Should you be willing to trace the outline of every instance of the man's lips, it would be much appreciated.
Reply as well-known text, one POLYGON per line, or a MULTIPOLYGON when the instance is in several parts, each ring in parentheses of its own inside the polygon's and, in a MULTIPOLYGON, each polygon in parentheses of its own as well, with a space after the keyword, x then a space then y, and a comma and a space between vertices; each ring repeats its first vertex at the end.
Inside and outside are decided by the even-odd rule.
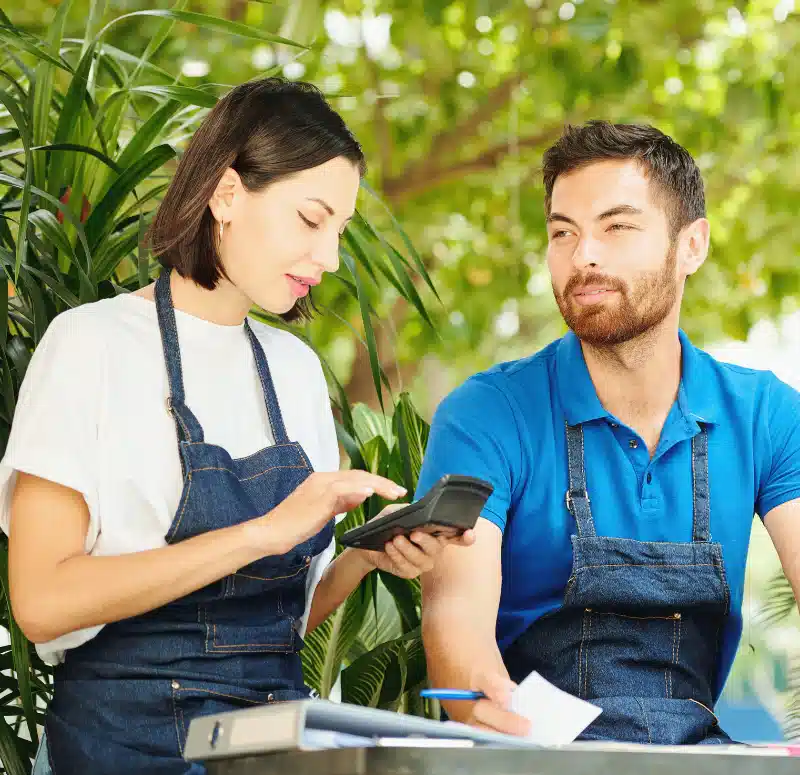
POLYGON ((606 286, 592 285, 578 287, 574 289, 571 294, 579 304, 584 305, 596 304, 609 298, 613 294, 618 292, 614 289, 606 286))

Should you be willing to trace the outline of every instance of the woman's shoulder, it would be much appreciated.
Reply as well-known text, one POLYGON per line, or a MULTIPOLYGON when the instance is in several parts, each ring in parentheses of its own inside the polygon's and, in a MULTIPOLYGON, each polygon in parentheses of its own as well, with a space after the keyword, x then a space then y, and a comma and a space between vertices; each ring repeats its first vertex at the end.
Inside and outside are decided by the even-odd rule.
POLYGON ((248 317, 249 324, 271 362, 284 362, 291 365, 293 369, 301 368, 316 374, 321 372, 321 363, 319 357, 312 347, 299 336, 288 330, 248 317))
POLYGON ((128 326, 134 318, 139 317, 137 306, 147 301, 130 302, 127 295, 121 296, 85 303, 61 312, 53 318, 44 336, 41 345, 57 343, 59 348, 80 349, 87 347, 95 347, 113 338, 120 328, 128 326))

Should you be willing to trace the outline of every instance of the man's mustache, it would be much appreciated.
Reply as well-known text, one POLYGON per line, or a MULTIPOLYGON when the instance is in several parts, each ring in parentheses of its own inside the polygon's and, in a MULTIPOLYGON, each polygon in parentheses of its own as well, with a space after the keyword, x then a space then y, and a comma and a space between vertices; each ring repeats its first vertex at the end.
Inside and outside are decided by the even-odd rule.
POLYGON ((572 295, 575 291, 581 288, 593 286, 599 286, 609 290, 617 291, 624 293, 626 289, 625 284, 618 278, 594 272, 583 274, 574 274, 569 280, 563 292, 564 296, 572 295))

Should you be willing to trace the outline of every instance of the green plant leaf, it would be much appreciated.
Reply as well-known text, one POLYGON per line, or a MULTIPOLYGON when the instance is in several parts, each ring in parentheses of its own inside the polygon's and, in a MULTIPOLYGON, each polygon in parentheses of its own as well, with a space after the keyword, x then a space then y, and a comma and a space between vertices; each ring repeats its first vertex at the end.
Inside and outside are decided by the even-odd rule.
POLYGON ((20 266, 24 261, 27 250, 27 223, 31 200, 31 182, 33 178, 34 170, 30 150, 30 140, 27 122, 13 99, 0 90, 0 101, 6 108, 15 122, 20 133, 25 151, 25 180, 21 182, 22 196, 20 202, 20 210, 18 220, 18 227, 14 276, 16 278, 20 266))
MULTIPOLYGON (((415 286, 407 270, 408 265, 399 252, 376 230, 363 217, 360 212, 356 212, 354 220, 361 229, 378 241, 383 247, 387 257, 394 268, 396 279, 390 281, 402 296, 413 305, 423 320, 435 331, 435 327, 415 286)), ((383 270, 388 279, 391 274, 387 270, 383 270)))
POLYGON ((0 763, 2 763, 6 775, 27 775, 30 771, 30 765, 26 766, 23 758, 19 750, 18 743, 19 739, 0 712, 0 763))
POLYGON ((96 29, 101 24, 106 8, 106 0, 91 0, 87 22, 84 33, 84 43, 82 49, 82 56, 94 45, 96 41, 92 39, 96 29))
MULTIPOLYGON (((160 26, 158 30, 148 43, 140 61, 131 76, 131 82, 135 82, 145 62, 150 62, 153 57, 156 53, 167 40, 174 27, 176 20, 175 18, 167 18, 160 26)), ((179 0, 173 6, 171 10, 178 12, 183 10, 186 5, 186 0, 179 0)))
MULTIPOLYGON (((102 49, 103 56, 109 56, 119 63, 130 64, 144 72, 162 77, 167 82, 172 82, 175 75, 146 61, 139 57, 122 50, 106 42, 102 42, 102 49)), ((63 45, 65 49, 82 48, 85 39, 68 38, 64 38, 63 45)))
MULTIPOLYGON (((32 139, 31 144, 35 146, 43 146, 48 142, 50 126, 50 111, 53 100, 55 73, 56 64, 44 60, 37 66, 34 92, 32 130, 32 139)), ((49 32, 47 42, 48 47, 55 51, 59 51, 64 32, 67 16, 72 5, 72 0, 66 0, 60 3, 53 22, 49 27, 49 32)), ((43 189, 47 189, 45 177, 46 158, 38 157, 33 160, 34 166, 34 173, 33 180, 34 184, 43 189)))
MULTIPOLYGON (((27 182, 1 172, 0 173, 0 182, 4 182, 16 188, 33 193, 51 203, 62 212, 65 219, 69 221, 76 230, 78 238, 85 252, 88 264, 90 253, 85 233, 82 225, 72 212, 70 208, 62 203, 57 199, 44 191, 28 184, 27 182)), ((76 265, 82 273, 78 262, 76 265)), ((82 276, 86 276, 84 272, 82 276)))
POLYGON ((151 145, 161 136, 165 126, 184 104, 178 100, 169 100, 152 114, 144 124, 138 129, 117 159, 118 168, 127 169, 139 158, 150 149, 151 145))
POLYGON ((412 631, 421 625, 419 612, 420 590, 420 584, 419 579, 402 579, 390 573, 379 571, 381 580, 395 601, 403 623, 404 632, 412 631))
POLYGON ((419 273, 435 296, 441 302, 439 295, 433 283, 422 259, 413 244, 411 240, 392 212, 380 196, 362 179, 361 185, 381 206, 390 219, 395 229, 400 236, 410 254, 419 273))
POLYGON ((372 323, 367 295, 357 267, 354 260, 345 250, 341 251, 343 260, 354 280, 357 290, 362 322, 364 328, 373 380, 376 392, 381 408, 384 409, 382 384, 389 388, 388 381, 383 373, 378 356, 376 340, 372 323))
POLYGON ((334 615, 333 628, 325 660, 321 694, 325 697, 329 696, 330 691, 339 675, 345 658, 353 642, 358 635, 372 600, 372 595, 368 585, 362 583, 348 598, 344 605, 334 615))
POLYGON ((101 282, 110 278, 116 270, 121 260, 135 251, 140 241, 141 235, 139 219, 111 236, 103 242, 103 246, 97 252, 93 268, 95 281, 101 282))
POLYGON ((3 24, 0 28, 0 40, 5 40, 14 47, 28 52, 38 58, 68 72, 72 72, 71 67, 57 52, 51 50, 40 40, 34 36, 8 24, 3 24))
POLYGON ((383 697, 384 702, 389 702, 383 689, 387 675, 395 671, 395 676, 403 677, 398 683, 397 695, 402 694, 406 682, 408 659, 407 644, 419 639, 419 631, 414 631, 394 640, 382 644, 356 660, 342 672, 342 701, 372 707, 378 707, 383 697))
MULTIPOLYGON (((102 152, 88 146, 74 143, 62 143, 31 147, 30 152, 74 152, 89 155, 97 159, 114 171, 120 170, 115 162, 102 152)), ((10 151, 0 152, 0 160, 4 158, 12 158, 25 152, 24 149, 11 149, 10 151)))
POLYGON ((174 149, 170 145, 162 144, 152 149, 126 169, 112 185, 106 194, 93 210, 86 223, 86 237, 91 250, 98 249, 106 236, 113 230, 114 216, 125 200, 141 182, 175 155, 174 149))
POLYGON ((133 12, 117 17, 106 25, 98 34, 96 39, 98 40, 113 26, 124 20, 136 17, 157 17, 185 22, 202 28, 213 29, 237 36, 304 49, 307 47, 290 40, 265 32, 250 26, 228 20, 194 12, 175 10, 148 10, 133 12))
POLYGON ((60 251, 70 258, 71 262, 76 262, 76 258, 70 241, 63 227, 52 213, 46 210, 37 210, 29 216, 29 222, 34 226, 40 229, 46 238, 52 242, 60 251))
POLYGON ((4 271, 0 277, 0 310, 0 316, 5 322, 0 330, 0 351, 5 352, 6 343, 8 332, 8 304, 9 300, 8 289, 8 283, 6 274, 4 271))
MULTIPOLYGON (((88 95, 90 71, 94 61, 95 45, 90 45, 83 55, 71 80, 61 108, 53 140, 54 144, 61 145, 69 142, 77 126, 81 110, 88 95)), ((65 182, 65 171, 67 159, 63 154, 56 154, 51 159, 48 173, 47 190, 52 195, 58 197, 65 182)), ((37 139, 37 145, 44 145, 46 140, 44 136, 37 139)), ((45 188, 41 179, 37 179, 37 186, 45 188)))
POLYGON ((6 625, 8 628, 11 640, 13 667, 18 683, 20 696, 31 740, 38 744, 38 734, 36 722, 35 706, 30 679, 31 667, 29 655, 29 644, 16 622, 11 608, 8 581, 8 555, 7 546, 4 541, 0 546, 0 585, 2 585, 6 601, 7 611, 6 625))

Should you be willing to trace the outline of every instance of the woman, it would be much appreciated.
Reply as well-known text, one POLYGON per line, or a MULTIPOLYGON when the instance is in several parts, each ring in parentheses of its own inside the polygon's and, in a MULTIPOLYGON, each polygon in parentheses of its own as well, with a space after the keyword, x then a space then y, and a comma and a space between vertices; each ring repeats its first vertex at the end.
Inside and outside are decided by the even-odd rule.
MULTIPOLYGON (((236 87, 211 112, 190 143, 154 220, 150 241, 164 268, 156 283, 140 291, 69 310, 54 321, 34 354, 22 389, 2 470, 4 529, 9 532, 11 601, 20 625, 48 662, 56 663, 54 698, 45 720, 49 762, 56 775, 201 773, 203 768, 181 760, 188 726, 199 715, 308 696, 300 664, 301 635, 323 621, 374 567, 410 578, 430 568, 445 543, 424 534, 396 540, 381 552, 346 550, 332 564, 334 519, 374 494, 393 501, 405 492, 389 480, 360 471, 338 472, 338 447, 323 374, 315 354, 290 333, 246 320, 253 304, 288 318, 310 315, 309 290, 338 265, 338 239, 353 211, 364 165, 362 151, 342 121, 312 86, 269 79, 236 87)), ((40 755, 37 767, 46 769, 48 757, 40 755)))

